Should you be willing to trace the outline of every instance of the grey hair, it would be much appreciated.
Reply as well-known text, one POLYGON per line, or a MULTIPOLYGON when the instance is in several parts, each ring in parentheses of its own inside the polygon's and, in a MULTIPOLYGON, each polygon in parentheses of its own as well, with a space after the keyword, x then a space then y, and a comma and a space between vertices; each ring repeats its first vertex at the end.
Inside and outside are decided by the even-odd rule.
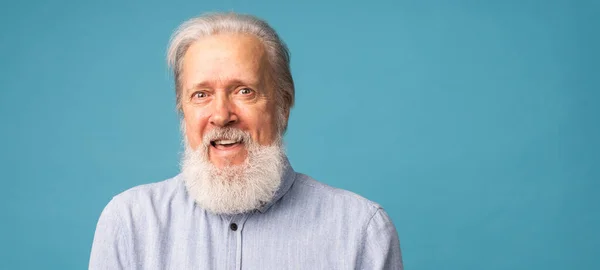
POLYGON ((249 15, 233 13, 209 13, 188 20, 180 25, 171 37, 167 55, 167 63, 174 73, 177 110, 181 112, 181 102, 182 88, 180 80, 182 68, 183 58, 189 47, 196 41, 203 37, 223 33, 235 33, 250 34, 256 36, 262 43, 265 47, 268 59, 271 76, 276 87, 277 107, 278 127, 282 133, 286 130, 287 124, 284 118, 285 113, 290 111, 294 104, 295 89, 290 67, 290 54, 286 45, 279 37, 275 30, 271 27, 265 21, 253 16, 249 15))

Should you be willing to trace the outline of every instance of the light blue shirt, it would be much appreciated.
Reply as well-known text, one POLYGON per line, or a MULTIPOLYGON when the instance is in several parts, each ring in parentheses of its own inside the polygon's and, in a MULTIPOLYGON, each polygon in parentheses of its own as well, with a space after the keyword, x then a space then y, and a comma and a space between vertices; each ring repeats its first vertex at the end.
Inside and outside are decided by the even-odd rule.
POLYGON ((91 253, 89 269, 403 269, 401 254, 397 232, 386 212, 377 204, 348 191, 337 189, 316 181, 306 175, 294 172, 288 161, 282 183, 273 200, 261 208, 249 213, 234 215, 216 215, 199 208, 187 192, 181 175, 161 182, 135 187, 115 196, 104 209, 98 221, 91 253))

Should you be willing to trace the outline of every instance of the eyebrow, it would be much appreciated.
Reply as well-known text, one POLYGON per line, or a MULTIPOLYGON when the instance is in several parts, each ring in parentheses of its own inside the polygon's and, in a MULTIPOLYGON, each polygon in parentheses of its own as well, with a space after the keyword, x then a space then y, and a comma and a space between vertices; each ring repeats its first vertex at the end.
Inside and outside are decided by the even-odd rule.
MULTIPOLYGON (((246 82, 241 80, 235 79, 231 80, 227 80, 226 83, 227 86, 231 86, 233 85, 237 86, 241 85, 245 85, 249 86, 253 88, 257 88, 259 86, 259 82, 246 82)), ((204 82, 197 83, 192 86, 192 87, 185 89, 186 93, 190 91, 191 91, 204 88, 212 88, 212 85, 214 85, 214 81, 202 81, 204 82)))

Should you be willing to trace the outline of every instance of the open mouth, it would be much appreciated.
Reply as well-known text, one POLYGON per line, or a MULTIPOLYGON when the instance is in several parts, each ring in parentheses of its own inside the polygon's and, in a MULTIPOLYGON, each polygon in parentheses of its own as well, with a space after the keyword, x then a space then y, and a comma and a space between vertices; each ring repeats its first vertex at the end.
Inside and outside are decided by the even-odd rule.
POLYGON ((240 140, 219 139, 218 139, 216 140, 211 140, 210 144, 213 147, 220 150, 225 150, 234 148, 242 144, 242 141, 240 140))

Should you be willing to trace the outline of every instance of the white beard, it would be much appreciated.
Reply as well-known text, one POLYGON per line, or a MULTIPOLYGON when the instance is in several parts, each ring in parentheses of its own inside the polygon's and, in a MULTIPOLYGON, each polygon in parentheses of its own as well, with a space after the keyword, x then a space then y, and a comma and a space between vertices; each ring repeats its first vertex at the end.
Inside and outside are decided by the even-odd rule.
POLYGON ((204 143, 195 150, 191 149, 187 141, 184 142, 185 150, 181 165, 181 169, 186 187, 189 194, 201 208, 216 214, 236 214, 251 211, 259 208, 266 203, 270 202, 281 183, 284 167, 284 152, 281 140, 277 140, 272 145, 262 146, 254 142, 248 134, 236 129, 224 128, 208 134, 204 139, 204 143), (211 133, 213 137, 217 134, 233 134, 244 138, 244 145, 247 151, 247 157, 243 164, 237 165, 228 165, 219 169, 210 162, 208 155, 211 133))

